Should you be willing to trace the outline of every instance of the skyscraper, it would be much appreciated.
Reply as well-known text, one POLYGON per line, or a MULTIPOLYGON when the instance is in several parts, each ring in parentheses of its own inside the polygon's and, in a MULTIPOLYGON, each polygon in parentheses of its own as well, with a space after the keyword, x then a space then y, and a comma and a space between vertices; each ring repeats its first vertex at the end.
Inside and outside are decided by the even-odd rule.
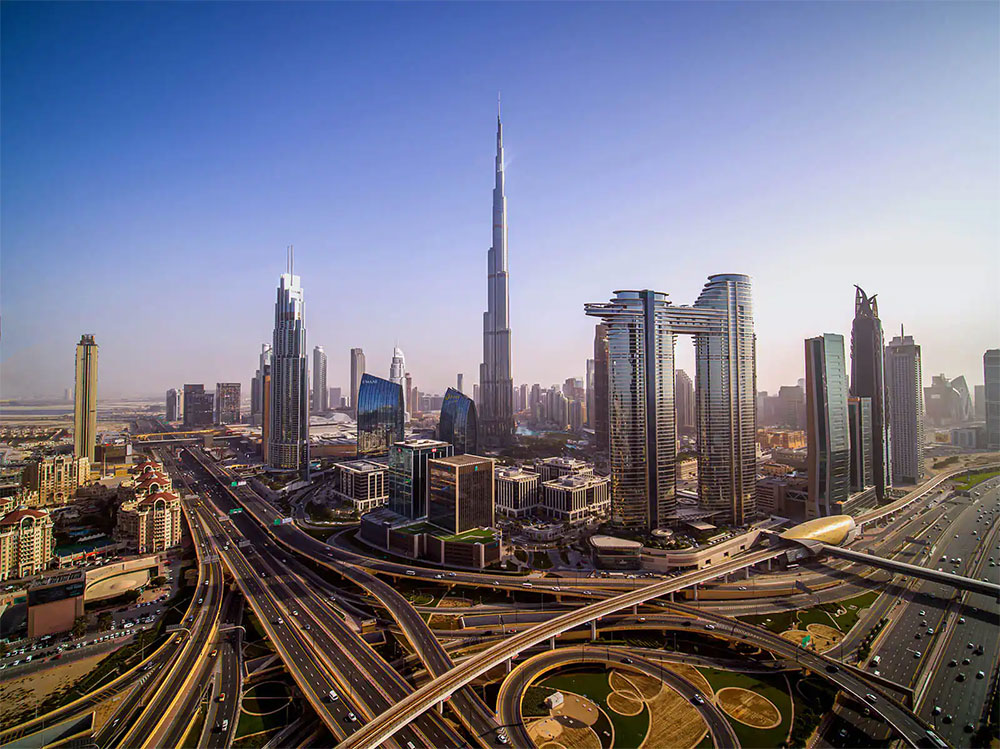
POLYGON ((98 347, 92 334, 84 334, 76 347, 75 370, 74 421, 74 457, 86 457, 93 464, 95 460, 95 449, 97 432, 98 347))
POLYGON ((476 407, 472 400, 457 390, 449 388, 446 392, 441 407, 438 431, 439 439, 452 445, 456 455, 478 453, 478 423, 476 407))
POLYGON ((495 519, 494 459, 470 455, 443 457, 427 460, 428 486, 426 511, 429 522, 454 534, 461 533, 474 528, 493 527, 495 519))
POLYGON ((673 307, 664 293, 652 291, 617 291, 610 303, 585 305, 587 315, 602 318, 607 331, 609 440, 612 475, 612 521, 625 526, 649 529, 662 527, 676 521, 676 432, 674 390, 674 342, 678 332, 695 336, 699 457, 699 498, 702 508, 738 526, 748 523, 755 514, 756 437, 755 398, 756 389, 755 352, 750 278, 742 274, 711 275, 694 306, 673 307))
MULTIPOLYGON (((404 386, 405 363, 404 354, 397 345, 394 349, 390 366, 389 381, 398 384, 402 387, 404 386)), ((403 392, 404 397, 403 404, 404 413, 408 412, 409 408, 408 395, 404 387, 403 392)))
POLYGON ((184 394, 183 425, 187 430, 212 425, 214 416, 214 397, 212 393, 206 392, 203 384, 189 384, 184 385, 183 390, 184 394))
POLYGON ((389 505, 392 512, 412 518, 427 516, 427 465, 429 459, 448 457, 454 454, 452 445, 447 442, 429 439, 414 438, 397 442, 390 446, 388 464, 389 496, 389 505))
POLYGON ((182 416, 182 398, 181 391, 177 389, 169 389, 166 394, 166 413, 165 417, 167 422, 175 422, 180 420, 182 416))
POLYGON ((805 341, 809 500, 806 506, 806 518, 824 517, 841 513, 837 506, 847 502, 850 493, 851 451, 848 412, 848 389, 843 335, 829 333, 805 341))
POLYGON ((850 396, 848 400, 848 409, 850 429, 850 470, 851 492, 860 492, 873 486, 873 445, 871 423, 871 398, 850 396))
POLYGON ((871 431, 871 445, 872 477, 879 502, 884 501, 886 489, 891 485, 891 471, 889 421, 885 418, 886 400, 886 388, 884 380, 884 338, 875 294, 869 298, 860 287, 856 286, 855 314, 851 336, 851 368, 850 391, 851 396, 871 399, 871 419, 869 423, 871 431))
POLYGON ((404 418, 402 385, 366 373, 362 375, 358 393, 357 408, 357 457, 379 457, 388 455, 390 446, 404 439, 404 418))
POLYGON ((464 385, 463 380, 464 378, 463 373, 458 373, 456 380, 456 388, 459 393, 464 393, 464 385))
POLYGON ((359 391, 362 377, 366 369, 366 362, 364 353, 361 348, 352 348, 350 352, 350 367, 351 373, 350 396, 350 407, 357 417, 359 391))
POLYGON ((262 426, 266 423, 263 415, 266 390, 264 381, 266 373, 269 374, 271 359, 271 343, 262 343, 259 358, 259 364, 251 383, 251 425, 256 426, 262 426))
POLYGON ((680 369, 675 371, 675 401, 677 425, 678 431, 690 434, 694 432, 696 424, 696 410, 694 386, 692 381, 685 371, 680 369))
POLYGON ((493 192, 493 242, 488 254, 488 303, 484 318, 484 349, 483 362, 480 367, 480 397, 477 401, 480 411, 481 438, 485 444, 496 445, 507 443, 512 439, 514 431, 512 366, 511 357, 511 333, 509 325, 508 274, 506 208, 504 185, 502 127, 498 112, 497 129, 497 146, 495 166, 495 186, 493 192))
POLYGON ((232 424, 241 422, 241 383, 217 383, 214 401, 214 420, 216 424, 232 424))
POLYGON ((992 349, 986 351, 983 358, 984 366, 984 390, 986 433, 986 449, 991 450, 1000 450, 1000 349, 992 349))
POLYGON ((327 356, 322 346, 315 346, 313 352, 312 388, 313 392, 313 413, 324 413, 329 410, 329 391, 327 385, 327 356))
POLYGON ((412 381, 412 375, 407 371, 404 376, 404 401, 406 405, 407 414, 413 411, 419 410, 419 404, 412 401, 412 392, 413 388, 412 381))
POLYGON ((609 452, 609 408, 608 391, 609 365, 608 342, 608 327, 603 323, 599 323, 595 326, 594 349, 594 414, 590 417, 595 433, 596 450, 599 455, 608 456, 609 452))
POLYGON ((290 247, 287 272, 281 274, 276 294, 274 331, 272 345, 270 422, 268 456, 269 466, 308 474, 309 455, 308 385, 306 335, 304 323, 304 296, 300 278, 293 273, 293 255, 290 247))
POLYGON ((924 433, 923 422, 923 394, 920 345, 916 345, 912 336, 906 336, 901 328, 900 335, 893 338, 885 349, 885 379, 888 396, 888 418, 892 444, 890 452, 891 460, 891 475, 893 484, 915 484, 920 480, 923 470, 924 433))

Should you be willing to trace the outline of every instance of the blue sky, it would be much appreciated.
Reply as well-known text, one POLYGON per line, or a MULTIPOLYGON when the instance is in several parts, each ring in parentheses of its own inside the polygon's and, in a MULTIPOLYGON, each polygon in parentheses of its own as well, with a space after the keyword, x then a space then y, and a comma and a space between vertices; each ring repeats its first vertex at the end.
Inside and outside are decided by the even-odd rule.
MULTIPOLYGON (((594 326, 581 307, 620 288, 655 288, 689 304, 711 273, 740 272, 754 276, 760 389, 773 389, 802 375, 803 338, 827 332, 849 333, 855 282, 878 294, 887 330, 904 324, 923 346, 925 380, 938 371, 982 382, 982 351, 1000 344, 998 5, 985 3, 292 4, 3 3, 2 12, 2 212, 0 386, 3 397, 58 394, 71 385, 73 347, 82 332, 93 332, 101 347, 101 396, 153 393, 184 382, 249 381, 261 342, 270 339, 275 285, 291 242, 305 289, 309 345, 323 344, 330 358, 330 385, 346 385, 349 347, 362 346, 372 372, 386 376, 394 342, 400 345, 421 391, 443 391, 459 371, 475 382, 480 361, 497 91, 503 92, 515 381, 547 385, 584 372, 594 326)), ((689 368, 692 346, 681 338, 677 360, 689 368)))

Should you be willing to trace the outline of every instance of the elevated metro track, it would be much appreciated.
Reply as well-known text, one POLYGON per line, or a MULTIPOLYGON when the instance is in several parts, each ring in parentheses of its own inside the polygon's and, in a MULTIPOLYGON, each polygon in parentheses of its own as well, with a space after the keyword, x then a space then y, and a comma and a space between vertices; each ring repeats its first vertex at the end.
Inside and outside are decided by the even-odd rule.
POLYGON ((862 514, 856 518, 858 525, 862 526, 866 524, 879 521, 905 508, 945 482, 971 470, 979 471, 1000 469, 1000 463, 994 463, 970 468, 966 467, 942 474, 933 478, 916 488, 900 499, 862 514))

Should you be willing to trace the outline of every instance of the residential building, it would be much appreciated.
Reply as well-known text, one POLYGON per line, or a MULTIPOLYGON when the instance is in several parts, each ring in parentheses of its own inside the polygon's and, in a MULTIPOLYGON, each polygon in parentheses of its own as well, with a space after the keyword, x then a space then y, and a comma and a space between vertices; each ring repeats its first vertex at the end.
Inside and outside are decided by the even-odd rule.
POLYGON ((694 434, 696 427, 696 409, 694 385, 691 379, 684 370, 675 370, 675 402, 677 429, 680 434, 694 434))
POLYGON ((214 420, 217 425, 236 424, 242 422, 241 409, 241 383, 217 383, 214 400, 214 420))
POLYGON ((181 500, 174 492, 162 491, 157 493, 124 501, 118 508, 116 537, 127 544, 131 552, 138 554, 149 554, 163 551, 181 544, 182 517, 181 500))
POLYGON ((76 347, 74 415, 74 455, 79 458, 84 457, 93 463, 97 430, 98 347, 93 334, 84 334, 76 347))
POLYGON ((269 394, 269 383, 266 389, 264 379, 270 374, 271 356, 271 344, 262 343, 258 366, 251 383, 251 424, 256 427, 262 427, 264 423, 264 408, 265 394, 269 394))
POLYGON ((24 508, 20 508, 6 514, 0 520, 0 582, 16 578, 37 574, 49 567, 53 558, 54 545, 53 534, 53 523, 47 511, 24 508))
POLYGON ((427 460, 428 478, 427 513, 428 522, 453 534, 459 534, 475 528, 492 528, 495 524, 494 459, 470 455, 461 455, 427 460))
POLYGON ((573 523, 585 522, 606 516, 610 508, 610 478, 590 475, 565 475, 542 484, 539 511, 544 516, 564 522, 573 523))
POLYGON ((169 389, 166 393, 166 412, 165 417, 167 422, 176 422, 182 419, 183 410, 182 391, 177 389, 169 389))
POLYGON ((884 375, 884 338, 875 294, 869 297, 859 286, 856 286, 855 312, 851 335, 851 363, 850 396, 870 399, 871 418, 865 422, 870 430, 872 480, 879 503, 885 500, 887 488, 891 486, 891 471, 889 423, 885 416, 887 396, 884 375))
MULTIPOLYGON (((405 358, 401 350, 397 345, 394 349, 390 366, 389 381, 401 386, 404 395, 403 406, 404 414, 408 414, 410 407, 409 395, 405 386, 405 358)), ((404 418, 408 419, 408 415, 404 418)))
POLYGON ((539 475, 521 468, 507 467, 500 467, 495 470, 495 486, 496 512, 510 518, 519 518, 529 516, 538 506, 539 475))
POLYGON ((695 336, 699 502, 703 511, 717 514, 722 520, 739 526, 750 522, 755 515, 756 445, 756 365, 750 277, 732 273, 711 276, 693 307, 674 307, 663 293, 649 290, 619 291, 609 303, 585 305, 586 314, 601 318, 608 330, 609 374, 609 435, 612 478, 612 522, 626 527, 649 530, 670 525, 677 517, 675 468, 677 444, 674 393, 674 346, 677 333, 695 336))
POLYGON ((387 469, 385 464, 364 460, 354 460, 335 464, 336 488, 335 495, 342 501, 351 503, 359 514, 364 514, 388 503, 388 484, 386 479, 387 469))
POLYGON ((836 515, 833 506, 847 501, 850 493, 851 451, 848 415, 848 389, 843 336, 829 333, 805 341, 809 502, 806 509, 808 518, 836 515))
POLYGON ((343 406, 342 387, 332 387, 328 389, 328 405, 331 410, 335 410, 343 406))
POLYGON ((460 393, 464 393, 464 377, 463 373, 458 373, 456 379, 456 390, 460 393))
POLYGON ((992 349, 986 351, 983 358, 984 366, 984 412, 986 424, 986 450, 1000 450, 1000 349, 992 349))
POLYGON ((586 361, 586 381, 585 385, 586 391, 586 427, 593 428, 594 394, 594 379, 596 367, 596 360, 589 357, 586 361))
POLYGON ((321 414, 330 410, 329 393, 327 385, 327 356, 322 346, 315 346, 313 350, 312 384, 313 400, 313 413, 321 414))
POLYGON ((861 492, 874 485, 874 432, 872 425, 872 399, 865 397, 853 397, 848 397, 848 408, 850 447, 850 489, 852 493, 861 492))
POLYGON ((439 439, 452 445, 456 455, 467 454, 475 454, 479 453, 478 424, 476 406, 472 400, 457 390, 450 388, 446 391, 441 408, 438 429, 439 439))
POLYGON ((495 184, 493 192, 493 242, 488 254, 488 305, 484 314, 483 361, 480 367, 479 381, 481 392, 476 401, 480 419, 483 443, 487 445, 500 445, 508 443, 514 435, 511 335, 509 319, 506 197, 504 191, 504 176, 502 126, 498 112, 495 169, 495 184))
POLYGON ((452 445, 443 441, 427 439, 410 439, 394 443, 390 448, 388 466, 389 492, 389 505, 391 510, 400 515, 416 519, 427 515, 428 471, 427 467, 429 459, 449 457, 454 454, 452 445))
POLYGON ((888 417, 892 443, 890 452, 891 462, 891 476, 894 485, 917 484, 923 475, 924 428, 923 413, 923 395, 920 346, 915 343, 912 336, 906 336, 901 328, 900 335, 893 338, 887 346, 885 352, 885 378, 889 399, 888 417))
POLYGON ((586 409, 584 401, 580 400, 570 400, 567 405, 567 418, 569 429, 574 432, 579 432, 583 429, 586 419, 586 409))
POLYGON ((212 425, 214 417, 214 398, 212 393, 205 391, 203 384, 185 384, 183 388, 183 425, 185 429, 196 429, 212 425))
POLYGON ((356 404, 357 424, 357 454, 359 458, 387 456, 392 444, 402 441, 404 437, 404 407, 402 386, 364 372, 359 385, 356 404))
POLYGON ((58 454, 34 458, 27 463, 22 479, 23 484, 29 492, 37 492, 37 503, 41 506, 64 504, 70 501, 76 495, 78 488, 89 481, 90 473, 90 462, 88 458, 65 454, 58 454))
POLYGON ((351 373, 350 396, 350 406, 356 417, 358 408, 359 392, 362 378, 365 372, 366 366, 365 355, 362 348, 352 348, 350 352, 350 369, 351 373))
POLYGON ((288 271, 280 276, 276 297, 272 348, 270 422, 268 454, 268 463, 272 468, 294 471, 307 476, 309 465, 309 435, 306 330, 304 323, 304 295, 299 276, 293 274, 293 254, 289 249, 288 271))

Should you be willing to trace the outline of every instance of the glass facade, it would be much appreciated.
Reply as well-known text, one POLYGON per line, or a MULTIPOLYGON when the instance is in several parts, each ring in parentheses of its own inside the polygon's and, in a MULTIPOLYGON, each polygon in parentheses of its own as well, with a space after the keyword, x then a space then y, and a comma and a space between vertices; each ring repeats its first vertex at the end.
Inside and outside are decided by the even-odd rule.
POLYGON ((848 390, 843 336, 836 334, 822 335, 805 341, 806 365, 808 467, 809 475, 809 501, 806 508, 807 518, 822 517, 840 513, 833 504, 846 502, 850 493, 850 433, 848 419, 848 390))
POLYGON ((442 441, 450 443, 453 447, 455 455, 468 454, 475 454, 479 453, 478 428, 478 419, 475 405, 472 400, 457 390, 450 388, 445 393, 441 409, 439 424, 439 437, 442 441))
MULTIPOLYGON (((696 410, 699 445, 699 491, 701 507, 738 526, 748 523, 756 514, 756 380, 751 281, 746 275, 712 275, 694 306, 673 306, 664 293, 652 291, 618 291, 608 304, 586 304, 586 314, 603 319, 595 338, 595 357, 600 378, 602 348, 607 345, 607 394, 608 438, 612 479, 612 522, 623 526, 649 529, 666 526, 676 520, 676 439, 674 346, 677 334, 691 334, 695 338, 697 394, 696 410)), ((600 435, 602 413, 601 394, 598 383, 595 422, 600 435)))
POLYGON ((454 454, 452 445, 442 441, 423 439, 413 439, 394 443, 389 449, 389 504, 392 511, 411 518, 419 518, 427 515, 427 463, 429 459, 448 457, 454 454))
POLYGON ((404 438, 404 405, 402 385, 365 373, 360 380, 357 407, 357 457, 378 457, 388 455, 390 447, 404 438))
POLYGON ((886 416, 886 389, 884 379, 884 338, 875 295, 868 297, 860 287, 856 287, 855 313, 851 335, 851 367, 850 390, 851 396, 871 399, 871 420, 866 422, 871 443, 872 479, 879 502, 883 501, 887 487, 891 486, 891 468, 889 422, 886 416))
POLYGON ((309 461, 308 380, 306 350, 306 330, 304 326, 304 296, 299 277, 290 272, 281 274, 275 306, 275 324, 273 334, 271 368, 268 460, 271 467, 308 473, 309 461))
POLYGON ((850 433, 850 479, 852 492, 859 492, 874 485, 873 456, 872 403, 870 398, 849 397, 848 402, 850 433))
POLYGON ((487 528, 494 526, 494 464, 493 459, 464 455, 428 460, 428 522, 454 534, 461 533, 476 528, 487 528))
POLYGON ((894 485, 918 483, 923 473, 924 425, 923 417, 924 411, 922 377, 921 350, 912 337, 903 335, 901 330, 901 335, 894 337, 886 347, 884 367, 888 402, 887 414, 892 441, 891 454, 891 475, 894 485))

